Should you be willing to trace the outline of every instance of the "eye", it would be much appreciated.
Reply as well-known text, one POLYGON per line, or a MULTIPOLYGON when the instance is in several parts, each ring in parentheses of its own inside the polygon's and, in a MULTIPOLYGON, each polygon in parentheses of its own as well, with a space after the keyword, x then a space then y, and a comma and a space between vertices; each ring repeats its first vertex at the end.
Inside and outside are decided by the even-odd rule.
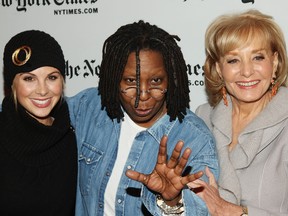
POLYGON ((253 58, 257 61, 261 61, 265 59, 266 58, 262 55, 258 55, 253 58))
POLYGON ((29 75, 25 75, 23 78, 24 81, 31 82, 35 80, 35 78, 34 77, 29 75))
POLYGON ((56 75, 51 75, 47 77, 49 78, 47 79, 52 80, 56 80, 60 77, 56 75))
POLYGON ((127 77, 129 78, 124 78, 124 82, 128 85, 136 85, 136 79, 131 77, 127 77))
POLYGON ((155 79, 154 77, 151 81, 151 84, 154 85, 160 85, 162 83, 162 79, 157 77, 155 79))
POLYGON ((238 62, 238 59, 227 59, 227 63, 230 64, 234 64, 238 62))

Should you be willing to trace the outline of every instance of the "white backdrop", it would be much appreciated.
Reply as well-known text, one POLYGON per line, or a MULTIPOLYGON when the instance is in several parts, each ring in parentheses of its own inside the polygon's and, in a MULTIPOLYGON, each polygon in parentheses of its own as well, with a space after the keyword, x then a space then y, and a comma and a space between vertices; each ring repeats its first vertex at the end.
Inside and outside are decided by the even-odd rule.
MULTIPOLYGON (((61 45, 65 55, 67 74, 66 88, 65 92, 67 96, 71 96, 83 89, 98 85, 98 78, 99 66, 101 59, 102 46, 105 39, 113 33, 122 25, 136 21, 141 19, 157 25, 172 34, 178 35, 182 40, 178 43, 182 49, 187 64, 189 69, 189 75, 191 95, 191 110, 195 110, 196 107, 206 101, 204 87, 202 66, 204 61, 204 33, 208 25, 215 17, 224 13, 243 11, 254 8, 273 16, 276 21, 282 28, 288 41, 288 17, 287 13, 288 5, 288 0, 166 0, 1 0, 0 11, 0 52, 1 60, 0 65, 2 73, 3 64, 2 60, 4 47, 10 38, 21 31, 32 29, 37 29, 45 31, 53 36, 61 45)), ((1 76, 0 100, 2 101, 3 97, 3 77, 1 76)))

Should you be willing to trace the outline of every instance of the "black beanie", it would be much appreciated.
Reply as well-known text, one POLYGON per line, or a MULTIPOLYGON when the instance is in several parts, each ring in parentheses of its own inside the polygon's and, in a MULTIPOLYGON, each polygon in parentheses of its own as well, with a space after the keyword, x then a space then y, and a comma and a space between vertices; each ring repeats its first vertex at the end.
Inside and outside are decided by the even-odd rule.
POLYGON ((58 43, 53 37, 46 33, 42 31, 34 30, 28 30, 20 33, 11 38, 5 47, 4 52, 3 62, 4 70, 4 78, 5 86, 6 90, 10 89, 14 79, 15 75, 19 73, 30 72, 40 67, 45 66, 51 66, 57 68, 65 80, 65 61, 62 49, 58 43))

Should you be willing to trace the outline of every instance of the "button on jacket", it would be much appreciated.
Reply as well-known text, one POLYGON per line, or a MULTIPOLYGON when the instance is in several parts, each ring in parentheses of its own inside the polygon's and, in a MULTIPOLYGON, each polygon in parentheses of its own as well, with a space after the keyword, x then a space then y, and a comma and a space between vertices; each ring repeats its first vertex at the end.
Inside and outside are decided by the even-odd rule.
MULTIPOLYGON (((160 209, 156 206, 156 195, 140 183, 132 180, 125 176, 126 169, 132 169, 147 174, 151 173, 156 163, 160 141, 163 135, 168 135, 168 141, 167 154, 170 157, 175 145, 179 140, 183 140, 186 148, 188 147, 192 149, 192 153, 189 159, 188 165, 191 169, 190 174, 202 170, 208 166, 218 179, 218 162, 214 138, 205 124, 202 120, 189 110, 187 110, 187 114, 181 124, 178 120, 170 122, 167 114, 160 119, 151 127, 137 134, 134 140, 119 183, 115 203, 115 215, 124 215, 128 216, 143 215, 161 215, 160 209)), ((75 128, 77 139, 79 154, 79 182, 77 196, 76 215, 90 216, 103 215, 104 205, 104 195, 106 187, 116 159, 121 123, 117 123, 117 120, 111 120, 108 116, 105 110, 101 110, 101 101, 97 88, 90 88, 69 99, 68 100, 72 124, 75 128)), ((188 189, 182 191, 186 215, 194 216, 208 215, 208 211, 201 199, 188 189)), ((202 178, 207 181, 206 177, 202 178)))

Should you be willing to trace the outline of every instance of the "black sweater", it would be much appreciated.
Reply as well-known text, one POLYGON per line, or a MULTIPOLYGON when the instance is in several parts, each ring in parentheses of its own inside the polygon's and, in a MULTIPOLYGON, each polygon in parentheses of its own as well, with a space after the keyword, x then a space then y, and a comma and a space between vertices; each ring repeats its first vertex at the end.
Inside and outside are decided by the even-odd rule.
POLYGON ((66 102, 60 106, 58 105, 53 112, 54 121, 52 126, 45 126, 27 114, 23 107, 18 104, 16 110, 12 99, 6 97, 3 101, 2 108, 0 115, 0 216, 19 215, 36 216, 70 216, 74 215, 76 191, 77 171, 77 149, 75 136, 70 124, 68 108, 66 102))

